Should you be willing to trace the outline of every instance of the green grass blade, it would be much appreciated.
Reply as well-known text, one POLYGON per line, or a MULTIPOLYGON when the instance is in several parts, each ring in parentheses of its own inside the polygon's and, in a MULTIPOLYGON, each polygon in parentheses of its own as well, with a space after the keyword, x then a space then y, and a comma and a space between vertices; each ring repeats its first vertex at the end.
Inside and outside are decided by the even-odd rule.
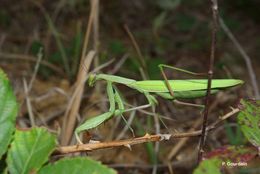
POLYGON ((47 13, 44 13, 44 16, 53 35, 56 41, 58 47, 61 54, 62 59, 65 70, 68 77, 71 78, 71 74, 72 76, 70 69, 68 58, 66 53, 65 48, 63 45, 57 30, 54 25, 54 23, 53 23, 51 18, 50 17, 47 13))

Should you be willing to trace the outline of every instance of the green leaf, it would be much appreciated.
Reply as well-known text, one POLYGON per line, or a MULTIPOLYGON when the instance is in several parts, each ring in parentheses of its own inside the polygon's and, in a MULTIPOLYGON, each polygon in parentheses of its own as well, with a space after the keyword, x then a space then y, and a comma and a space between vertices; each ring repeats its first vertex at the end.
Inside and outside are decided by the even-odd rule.
POLYGON ((39 174, 61 174, 65 173, 74 174, 115 174, 117 173, 115 170, 111 169, 97 161, 95 161, 89 158, 77 157, 78 158, 67 159, 69 158, 60 160, 53 164, 50 164, 42 168, 39 172, 39 174))
POLYGON ((48 159, 48 157, 54 149, 56 144, 56 140, 54 135, 50 134, 46 129, 42 128, 32 128, 31 130, 27 131, 25 131, 17 130, 14 137, 14 141, 12 142, 11 147, 8 153, 7 159, 8 169, 11 174, 25 174, 33 172, 37 172, 41 167, 48 159))
POLYGON ((241 100, 242 108, 243 108, 241 112, 239 114, 237 118, 238 118, 238 122, 241 127, 241 129, 243 133, 248 140, 250 142, 255 146, 259 147, 260 145, 260 100, 256 101, 252 100, 241 100))
POLYGON ((15 121, 17 114, 18 110, 18 106, 16 100, 16 98, 12 91, 9 81, 5 73, 0 69, 0 133, 0 160, 2 156, 5 153, 12 138, 12 135, 15 129, 15 121))
POLYGON ((198 169, 197 167, 193 173, 194 174, 221 174, 220 168, 221 166, 221 160, 217 158, 215 158, 211 159, 202 161, 198 167, 198 169))

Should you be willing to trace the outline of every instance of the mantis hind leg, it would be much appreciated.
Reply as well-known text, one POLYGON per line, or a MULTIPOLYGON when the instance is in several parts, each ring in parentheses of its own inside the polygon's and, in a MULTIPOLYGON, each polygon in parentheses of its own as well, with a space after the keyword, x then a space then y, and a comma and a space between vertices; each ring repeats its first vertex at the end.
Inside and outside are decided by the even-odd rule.
MULTIPOLYGON (((173 90, 164 71, 164 68, 168 68, 171 69, 185 73, 198 76, 204 76, 207 74, 203 73, 197 73, 190 71, 179 68, 176 67, 163 64, 159 64, 158 66, 164 79, 165 83, 166 86, 170 94, 171 95, 167 97, 169 98, 169 97, 173 99, 174 103, 183 105, 196 107, 203 108, 204 108, 204 105, 195 104, 191 103, 183 102, 175 99, 174 91, 173 90)), ((162 94, 161 96, 163 96, 162 94)))

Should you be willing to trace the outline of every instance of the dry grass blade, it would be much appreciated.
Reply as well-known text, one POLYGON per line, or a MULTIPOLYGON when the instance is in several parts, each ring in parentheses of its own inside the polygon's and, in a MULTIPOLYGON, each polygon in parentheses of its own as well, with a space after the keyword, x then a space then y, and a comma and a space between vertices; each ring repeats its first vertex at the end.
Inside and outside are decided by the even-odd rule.
POLYGON ((23 79, 24 91, 25 91, 26 99, 27 108, 29 115, 30 122, 32 127, 35 126, 35 117, 34 117, 32 109, 31 104, 30 98, 28 94, 29 93, 29 89, 27 83, 25 79, 23 79))
MULTIPOLYGON (((144 60, 144 56, 142 54, 139 46, 134 36, 127 25, 124 25, 125 30, 130 38, 133 45, 137 53, 139 59, 140 65, 141 63, 142 71, 143 71, 147 72, 147 68, 146 64, 144 60)), ((147 77, 147 73, 144 73, 146 77, 147 77)))
POLYGON ((256 99, 260 99, 259 88, 257 82, 256 76, 252 66, 251 58, 250 58, 241 45, 232 33, 222 18, 219 18, 219 22, 221 27, 227 35, 232 42, 233 42, 235 46, 238 50, 239 52, 242 56, 246 63, 246 64, 250 78, 253 88, 255 96, 256 99))

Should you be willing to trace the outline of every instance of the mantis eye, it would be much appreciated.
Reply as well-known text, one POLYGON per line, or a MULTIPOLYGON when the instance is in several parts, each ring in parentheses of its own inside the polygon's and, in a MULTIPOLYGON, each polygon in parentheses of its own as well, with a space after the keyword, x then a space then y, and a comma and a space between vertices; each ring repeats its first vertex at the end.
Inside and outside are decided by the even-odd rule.
POLYGON ((96 80, 96 75, 94 74, 90 74, 88 80, 89 87, 90 85, 91 87, 95 85, 94 84, 96 80))

